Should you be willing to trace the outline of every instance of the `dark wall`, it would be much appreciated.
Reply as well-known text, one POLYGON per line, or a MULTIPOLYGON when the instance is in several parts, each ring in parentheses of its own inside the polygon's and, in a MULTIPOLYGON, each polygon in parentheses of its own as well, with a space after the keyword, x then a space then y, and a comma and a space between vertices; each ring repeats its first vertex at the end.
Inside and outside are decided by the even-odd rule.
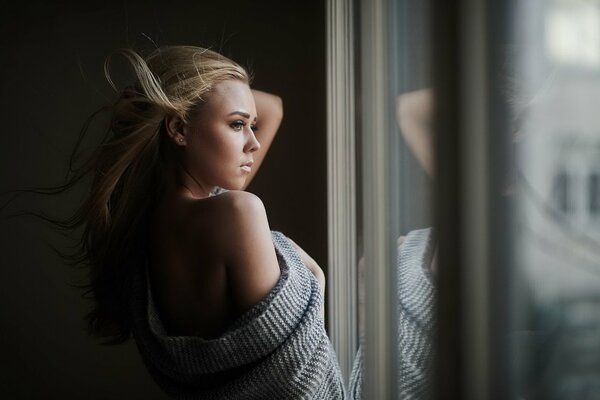
MULTIPOLYGON (((122 1, 95 7, 78 4, 49 5, 44 2, 6 5, 0 17, 0 40, 2 51, 0 62, 2 129, 0 140, 0 192, 18 188, 59 184, 66 175, 68 158, 85 118, 109 99, 110 91, 102 72, 104 58, 116 47, 152 48, 153 44, 188 44, 212 47, 251 69, 255 73, 254 87, 279 94, 284 100, 284 121, 265 161, 249 190, 259 195, 265 204, 272 229, 281 230, 301 244, 324 268, 327 260, 326 237, 325 33, 325 8, 322 1, 122 1)), ((83 186, 59 198, 26 195, 19 198, 0 214, 0 398, 13 399, 50 398, 75 399, 166 399, 148 376, 132 342, 114 347, 102 347, 84 333, 82 317, 90 306, 81 296, 81 291, 70 286, 82 282, 86 272, 65 266, 48 244, 63 246, 74 243, 57 234, 51 226, 31 217, 5 218, 8 214, 25 209, 41 210, 52 216, 65 216, 82 197, 83 186)), ((99 138, 93 128, 86 142, 91 147, 99 138)), ((11 196, 2 195, 0 205, 11 196)))

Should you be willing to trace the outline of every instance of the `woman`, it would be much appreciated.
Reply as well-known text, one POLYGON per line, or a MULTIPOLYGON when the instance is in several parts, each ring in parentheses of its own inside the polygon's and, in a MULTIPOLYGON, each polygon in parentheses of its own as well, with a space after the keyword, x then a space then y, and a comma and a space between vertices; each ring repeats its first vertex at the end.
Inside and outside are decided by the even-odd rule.
MULTIPOLYGON (((88 263, 91 269, 91 286, 95 307, 88 317, 90 332, 119 344, 133 334, 143 359, 156 381, 166 392, 178 398, 224 399, 295 398, 342 398, 344 394, 337 362, 324 328, 323 314, 324 275, 317 263, 296 244, 279 232, 271 232, 264 207, 258 196, 243 191, 256 174, 277 131, 283 114, 281 101, 277 96, 250 89, 248 73, 234 62, 211 50, 188 46, 160 47, 144 59, 132 50, 120 50, 135 72, 136 82, 124 90, 111 109, 112 119, 108 136, 93 157, 73 177, 68 186, 90 173, 94 176, 90 194, 75 215, 62 226, 69 228, 85 227, 77 261, 88 263)), ((112 83, 106 62, 107 79, 112 83)))

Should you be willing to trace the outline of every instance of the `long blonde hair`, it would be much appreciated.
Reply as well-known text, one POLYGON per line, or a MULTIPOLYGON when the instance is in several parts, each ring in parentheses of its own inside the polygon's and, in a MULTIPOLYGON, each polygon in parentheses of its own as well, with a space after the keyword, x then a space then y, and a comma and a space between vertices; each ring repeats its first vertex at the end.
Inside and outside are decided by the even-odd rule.
POLYGON ((84 229, 75 253, 70 255, 61 254, 72 264, 89 266, 90 277, 86 293, 93 301, 93 308, 86 318, 89 333, 108 339, 108 344, 121 343, 130 337, 130 288, 134 263, 142 262, 147 250, 147 234, 152 210, 164 187, 165 147, 171 145, 165 133, 164 120, 167 115, 176 115, 186 123, 216 84, 228 80, 241 80, 248 83, 250 79, 246 71, 233 61, 209 49, 190 46, 165 46, 155 50, 145 58, 129 48, 117 50, 114 55, 123 55, 135 73, 135 83, 121 91, 116 90, 109 69, 112 56, 105 61, 105 76, 119 95, 115 102, 93 114, 81 130, 84 134, 90 122, 99 111, 110 110, 111 122, 104 140, 88 160, 80 168, 72 170, 72 175, 65 184, 43 194, 54 194, 67 190, 84 177, 92 175, 92 184, 88 195, 73 215, 65 220, 49 220, 64 230, 84 229))

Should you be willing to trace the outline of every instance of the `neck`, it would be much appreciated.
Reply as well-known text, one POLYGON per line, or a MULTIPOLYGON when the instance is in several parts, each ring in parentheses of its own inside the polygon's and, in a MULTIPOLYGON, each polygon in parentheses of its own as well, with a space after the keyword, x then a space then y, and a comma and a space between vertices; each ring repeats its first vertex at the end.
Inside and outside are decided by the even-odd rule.
POLYGON ((204 184, 196 180, 176 157, 169 157, 165 165, 164 178, 165 176, 165 197, 173 196, 194 199, 199 199, 209 197, 212 187, 204 184))

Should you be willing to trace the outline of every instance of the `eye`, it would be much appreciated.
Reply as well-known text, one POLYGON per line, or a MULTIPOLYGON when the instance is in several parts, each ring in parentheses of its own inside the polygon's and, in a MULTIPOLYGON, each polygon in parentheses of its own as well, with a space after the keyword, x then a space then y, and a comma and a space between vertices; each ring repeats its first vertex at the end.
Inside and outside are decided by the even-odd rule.
POLYGON ((241 131, 246 124, 246 123, 240 120, 237 120, 230 124, 230 125, 233 129, 237 131, 241 131))
POLYGON ((255 132, 258 131, 258 128, 256 124, 252 124, 250 127, 254 133, 255 132))

